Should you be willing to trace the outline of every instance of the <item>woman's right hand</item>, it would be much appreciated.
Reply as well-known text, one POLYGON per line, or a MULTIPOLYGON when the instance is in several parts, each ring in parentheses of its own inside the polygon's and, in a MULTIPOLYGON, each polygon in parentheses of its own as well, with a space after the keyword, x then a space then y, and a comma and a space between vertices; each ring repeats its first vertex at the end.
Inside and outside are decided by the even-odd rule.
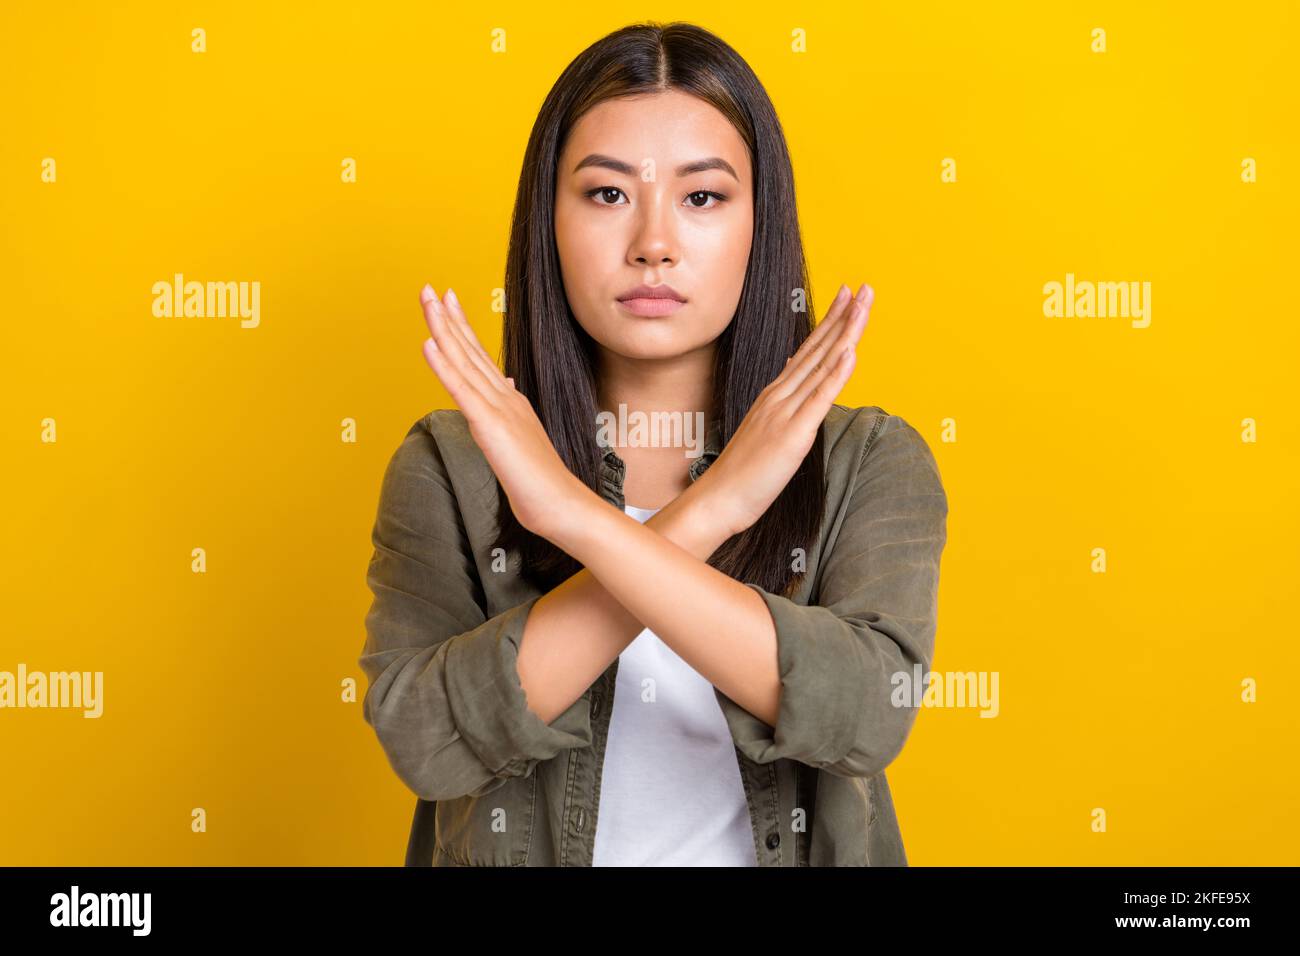
POLYGON ((782 492, 807 455, 825 417, 854 368, 856 346, 864 330, 874 295, 870 286, 864 284, 850 301, 848 286, 842 285, 825 318, 787 361, 784 370, 759 395, 717 459, 695 483, 710 500, 710 509, 733 535, 744 531, 758 520, 782 492))
POLYGON ((526 529, 552 540, 559 530, 581 520, 577 513, 597 496, 570 472, 556 450, 529 400, 516 389, 513 379, 504 376, 478 340, 459 302, 449 289, 443 302, 427 284, 420 297, 430 335, 423 345, 425 358, 465 417, 471 435, 506 494, 513 512, 526 529))

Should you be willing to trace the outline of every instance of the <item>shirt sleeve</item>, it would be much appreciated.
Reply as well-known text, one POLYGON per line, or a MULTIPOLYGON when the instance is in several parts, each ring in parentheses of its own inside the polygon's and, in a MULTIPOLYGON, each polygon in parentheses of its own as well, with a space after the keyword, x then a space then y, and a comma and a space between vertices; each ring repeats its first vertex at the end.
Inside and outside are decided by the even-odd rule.
POLYGON ((513 777, 531 774, 537 762, 554 757, 566 748, 589 746, 592 741, 589 705, 584 695, 549 725, 528 708, 515 663, 527 618, 540 594, 488 618, 480 604, 483 591, 457 501, 435 438, 421 420, 411 428, 389 462, 382 483, 366 582, 374 596, 365 620, 366 641, 359 663, 369 682, 362 708, 365 721, 374 729, 394 771, 422 799, 439 800, 491 792, 513 777))
POLYGON ((929 673, 935 641, 940 557, 946 541, 947 500, 935 459, 921 435, 900 417, 890 415, 863 452, 838 538, 825 558, 818 603, 806 606, 747 582, 765 600, 775 626, 782 691, 774 729, 714 688, 738 750, 760 764, 787 757, 841 777, 873 777, 899 754, 916 718, 916 707, 894 705, 895 675, 903 671, 910 682, 919 663, 921 675, 929 673))

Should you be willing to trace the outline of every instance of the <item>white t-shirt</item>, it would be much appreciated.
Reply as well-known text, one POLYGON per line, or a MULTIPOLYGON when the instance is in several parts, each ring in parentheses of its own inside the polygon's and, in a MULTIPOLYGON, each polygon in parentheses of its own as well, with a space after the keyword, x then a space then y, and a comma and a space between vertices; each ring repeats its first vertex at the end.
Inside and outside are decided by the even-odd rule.
MULTIPOLYGON (((600 789, 593 866, 757 866, 753 832, 733 741, 712 685, 646 627, 621 653, 600 789)), ((625 506, 625 512, 643 523, 658 511, 625 506)))

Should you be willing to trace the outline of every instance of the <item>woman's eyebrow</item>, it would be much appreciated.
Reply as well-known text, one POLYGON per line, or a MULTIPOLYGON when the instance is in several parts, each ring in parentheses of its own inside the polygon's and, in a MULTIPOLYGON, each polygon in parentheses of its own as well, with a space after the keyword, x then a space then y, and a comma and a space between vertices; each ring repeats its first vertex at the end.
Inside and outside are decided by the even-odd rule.
MULTIPOLYGON (((675 171, 678 178, 712 169, 718 169, 728 173, 739 183, 739 178, 731 164, 719 157, 710 157, 679 165, 675 171)), ((573 172, 575 173, 587 166, 603 167, 630 176, 635 175, 636 171, 632 165, 606 155, 593 153, 588 155, 575 166, 573 172)))

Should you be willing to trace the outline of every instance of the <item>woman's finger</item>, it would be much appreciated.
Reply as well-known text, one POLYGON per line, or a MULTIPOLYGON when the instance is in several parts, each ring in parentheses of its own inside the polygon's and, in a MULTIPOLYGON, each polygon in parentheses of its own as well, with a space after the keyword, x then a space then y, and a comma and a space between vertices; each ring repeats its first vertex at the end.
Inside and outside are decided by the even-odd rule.
POLYGON ((449 360, 444 352, 432 337, 425 340, 423 344, 423 352, 427 362, 438 377, 455 403, 464 413, 469 421, 481 413, 486 403, 481 395, 466 381, 465 377, 449 360))
POLYGON ((467 354, 480 370, 491 385, 499 391, 507 391, 503 376, 493 360, 488 355, 477 338, 453 290, 449 288, 443 298, 442 304, 445 312, 450 318, 450 325, 458 332, 462 346, 466 348, 467 354))
POLYGON ((834 320, 828 318, 821 328, 826 328, 826 333, 802 358, 797 355, 787 368, 781 384, 773 390, 774 399, 781 400, 800 392, 802 386, 809 376, 828 362, 832 363, 837 359, 833 352, 846 327, 850 325, 870 308, 873 290, 864 283, 855 297, 834 320))
POLYGON ((442 299, 444 306, 456 320, 464 335, 471 343, 480 356, 491 362, 491 359, 476 335, 454 290, 449 287, 442 299))
POLYGON ((793 409, 790 413, 793 417, 808 399, 809 394, 817 390, 826 379, 834 377, 840 368, 838 364, 846 353, 856 353, 856 346, 866 326, 873 293, 868 289, 866 304, 855 303, 852 315, 816 364, 787 398, 787 402, 793 409))
POLYGON ((781 388, 792 363, 795 363, 815 347, 820 340, 825 337, 838 321, 850 299, 848 285, 841 284, 822 322, 818 324, 810 334, 786 360, 782 371, 768 386, 775 391, 781 388))
POLYGON ((835 296, 823 319, 800 345, 787 361, 797 365, 802 356, 814 349, 830 332, 843 315, 853 297, 848 286, 842 283, 835 296))
POLYGON ((842 284, 823 320, 803 342, 788 360, 783 370, 772 384, 772 397, 779 399, 786 397, 795 390, 819 357, 826 349, 827 342, 842 328, 842 321, 853 312, 853 307, 861 300, 867 286, 865 281, 851 300, 848 295, 849 287, 842 284))
POLYGON ((446 329, 455 339, 467 361, 482 378, 481 382, 476 381, 473 372, 466 375, 479 387, 490 387, 499 392, 507 391, 501 379, 500 372, 479 345, 458 303, 454 311, 449 304, 455 300, 454 294, 449 288, 443 300, 439 300, 434 292, 434 301, 437 306, 434 314, 444 319, 446 329))
POLYGON ((850 377, 856 362, 856 351, 851 348, 837 354, 839 358, 817 385, 809 391, 791 419, 791 425, 796 428, 814 428, 822 422, 830 407, 850 377))
POLYGON ((452 326, 451 320, 432 288, 426 285, 421 297, 427 323, 437 346, 447 363, 457 371, 468 387, 472 388, 482 395, 489 403, 495 405, 495 397, 501 393, 488 381, 486 376, 470 357, 452 326))

